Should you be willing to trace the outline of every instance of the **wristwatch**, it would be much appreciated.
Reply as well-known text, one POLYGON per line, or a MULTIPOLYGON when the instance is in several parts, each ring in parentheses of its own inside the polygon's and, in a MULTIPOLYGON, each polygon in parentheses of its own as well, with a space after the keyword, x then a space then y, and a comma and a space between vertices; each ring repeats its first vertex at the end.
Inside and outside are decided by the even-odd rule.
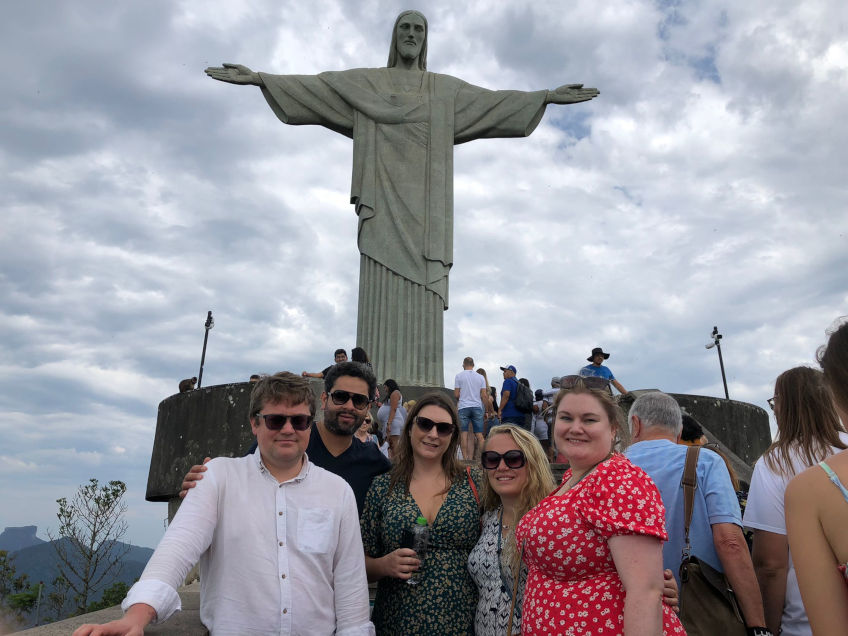
POLYGON ((748 636, 773 636, 772 632, 770 632, 768 628, 764 627, 747 627, 746 629, 748 636))

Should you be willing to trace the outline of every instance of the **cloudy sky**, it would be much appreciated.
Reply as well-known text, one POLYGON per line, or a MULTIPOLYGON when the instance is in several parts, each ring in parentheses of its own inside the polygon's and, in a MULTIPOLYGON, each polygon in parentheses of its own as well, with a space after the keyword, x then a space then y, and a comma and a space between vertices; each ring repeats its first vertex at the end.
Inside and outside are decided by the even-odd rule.
MULTIPOLYGON (((349 203, 351 141, 322 128, 285 126, 276 119, 257 89, 216 83, 203 74, 204 67, 237 61, 258 70, 299 74, 385 64, 393 19, 404 6, 390 0, 97 2, 7 2, 0 28, 0 210, 0 494, 0 527, 29 524, 56 529, 55 502, 91 477, 127 481, 131 542, 153 547, 162 535, 166 506, 143 501, 158 404, 198 370, 206 311, 214 311, 203 385, 245 380, 252 372, 319 370, 329 363, 335 347, 354 347, 358 277, 356 217, 349 203)), ((536 386, 579 367, 594 345, 613 352, 608 364, 625 387, 721 396, 718 357, 704 348, 714 324, 720 328, 731 397, 764 406, 779 372, 796 364, 811 364, 829 323, 848 312, 848 222, 844 147, 848 146, 848 5, 842 0, 639 0, 460 3, 434 0, 417 3, 430 20, 429 68, 489 88, 541 89, 577 82, 600 88, 601 97, 587 104, 549 108, 539 128, 527 139, 485 140, 458 146, 455 153, 455 254, 445 332, 445 381, 450 382, 467 354, 498 378, 497 365, 512 364, 536 386)))

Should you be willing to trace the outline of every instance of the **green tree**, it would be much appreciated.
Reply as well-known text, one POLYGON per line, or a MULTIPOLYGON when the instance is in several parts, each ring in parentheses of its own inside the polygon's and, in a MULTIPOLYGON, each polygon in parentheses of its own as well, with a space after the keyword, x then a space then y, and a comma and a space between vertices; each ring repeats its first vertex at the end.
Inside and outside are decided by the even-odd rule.
POLYGON ((91 612, 115 606, 120 604, 126 596, 129 590, 127 584, 121 581, 117 581, 104 591, 101 600, 90 604, 86 611, 91 612))
POLYGON ((9 595, 8 600, 9 607, 14 611, 18 612, 22 616, 32 611, 36 604, 40 592, 41 584, 31 586, 27 589, 18 593, 9 595))
POLYGON ((93 592, 119 575, 123 564, 123 558, 131 547, 120 542, 128 527, 124 517, 127 508, 123 498, 127 487, 122 481, 111 481, 106 485, 100 485, 97 479, 91 478, 88 484, 81 485, 70 501, 65 498, 58 499, 59 539, 55 538, 48 532, 59 561, 57 565, 60 574, 74 593, 74 600, 80 613, 85 612, 93 592))
POLYGON ((11 621, 19 624, 23 619, 21 601, 16 597, 28 587, 28 578, 27 574, 17 575, 14 563, 14 557, 4 550, 0 550, 0 623, 11 621))
POLYGON ((52 590, 48 593, 46 601, 47 606, 53 613, 55 620, 61 620, 64 616, 64 609, 67 602, 69 591, 69 585, 67 580, 63 575, 59 575, 52 581, 52 590))

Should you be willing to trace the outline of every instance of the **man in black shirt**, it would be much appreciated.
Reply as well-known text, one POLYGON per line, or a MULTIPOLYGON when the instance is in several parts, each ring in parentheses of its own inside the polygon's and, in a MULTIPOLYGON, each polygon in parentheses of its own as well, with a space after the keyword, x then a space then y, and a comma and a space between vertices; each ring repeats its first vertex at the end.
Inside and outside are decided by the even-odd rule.
MULTIPOLYGON (((304 377, 308 377, 320 379, 325 378, 334 365, 330 365, 321 371, 316 373, 311 373, 304 370, 301 375, 304 377)), ((339 364, 348 361, 347 353, 344 348, 339 348, 334 353, 334 364, 339 364)))
MULTIPOLYGON (((354 436, 355 431, 360 427, 374 398, 376 387, 376 379, 371 370, 364 365, 352 362, 343 362, 330 368, 324 379, 325 390, 321 396, 324 419, 313 424, 306 453, 311 462, 345 479, 354 491, 358 509, 361 515, 366 493, 374 477, 391 469, 391 464, 374 443, 365 443, 354 436)), ((205 466, 194 465, 184 479, 180 495, 182 498, 206 470, 205 466)), ((248 452, 255 452, 255 442, 248 452)))
POLYGON ((352 488, 356 497, 358 509, 361 515, 366 493, 374 477, 390 470, 391 464, 374 443, 361 441, 353 435, 362 424, 374 397, 376 388, 376 380, 371 370, 364 365, 353 362, 345 362, 333 366, 324 378, 325 390, 321 397, 324 419, 314 425, 307 451, 310 461, 319 466, 344 478, 352 488))

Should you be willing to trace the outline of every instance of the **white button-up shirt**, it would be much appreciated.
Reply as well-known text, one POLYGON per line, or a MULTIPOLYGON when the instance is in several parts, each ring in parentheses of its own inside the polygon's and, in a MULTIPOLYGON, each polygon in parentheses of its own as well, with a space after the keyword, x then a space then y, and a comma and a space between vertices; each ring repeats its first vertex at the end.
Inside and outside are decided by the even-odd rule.
POLYGON ((358 516, 353 491, 343 479, 305 460, 302 470, 295 478, 279 484, 262 463, 260 452, 245 457, 212 459, 203 478, 189 492, 138 581, 130 590, 123 604, 124 611, 134 603, 146 603, 155 609, 160 623, 182 607, 176 590, 196 561, 201 563, 201 620, 214 636, 228 634, 374 635, 374 628, 369 619, 369 598, 358 516))

